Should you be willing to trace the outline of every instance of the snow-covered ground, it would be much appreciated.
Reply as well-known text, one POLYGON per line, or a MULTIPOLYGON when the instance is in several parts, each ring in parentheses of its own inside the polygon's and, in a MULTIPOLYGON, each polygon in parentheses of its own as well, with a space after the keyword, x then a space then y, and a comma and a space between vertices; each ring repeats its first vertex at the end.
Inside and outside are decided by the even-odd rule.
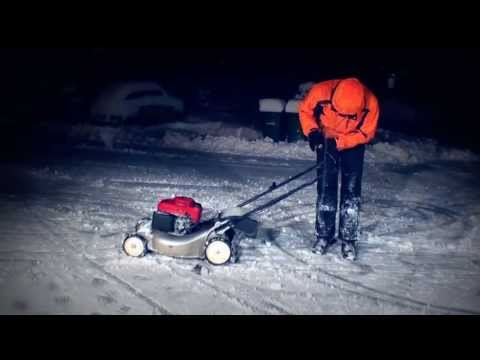
POLYGON ((138 219, 150 215, 159 199, 179 195, 190 196, 202 204, 207 218, 216 211, 233 206, 270 186, 272 182, 282 180, 312 165, 314 158, 306 143, 286 144, 262 139, 251 130, 211 122, 192 130, 192 125, 175 125, 153 131, 96 130, 90 127, 75 128, 70 135, 77 148, 38 156, 27 160, 3 163, 0 191, 0 313, 5 314, 321 314, 480 314, 480 190, 478 186, 479 158, 464 151, 441 148, 433 142, 400 139, 378 142, 368 147, 364 176, 359 259, 354 263, 343 261, 338 244, 325 256, 314 255, 309 249, 313 240, 316 192, 313 185, 257 216, 262 225, 257 239, 241 239, 239 263, 214 268, 201 261, 173 259, 152 254, 140 259, 128 257, 120 251, 124 233, 131 230, 138 219), (104 148, 100 134, 111 131, 109 150, 104 148), (80 141, 79 133, 91 142, 80 141))

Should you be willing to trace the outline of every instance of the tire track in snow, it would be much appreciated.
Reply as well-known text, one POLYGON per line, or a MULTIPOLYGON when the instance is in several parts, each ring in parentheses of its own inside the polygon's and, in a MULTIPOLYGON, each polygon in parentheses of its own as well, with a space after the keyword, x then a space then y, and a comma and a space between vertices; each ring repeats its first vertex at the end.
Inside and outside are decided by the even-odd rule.
POLYGON ((104 183, 109 186, 114 185, 121 185, 127 187, 146 187, 167 188, 169 189, 174 188, 185 189, 208 190, 222 190, 227 192, 236 191, 240 191, 243 189, 241 187, 228 185, 229 186, 218 184, 220 185, 209 185, 187 184, 163 183, 159 182, 137 181, 121 180, 105 180, 104 183))
MULTIPOLYGON (((143 301, 153 308, 155 315, 157 311, 161 315, 171 315, 172 313, 167 310, 167 309, 144 294, 132 285, 127 282, 119 277, 111 273, 106 270, 99 264, 94 261, 84 254, 80 255, 89 265, 90 263, 91 268, 95 269, 114 281, 119 284, 134 296, 143 301)), ((35 216, 40 223, 42 223, 46 230, 56 237, 61 236, 54 230, 54 226, 50 225, 53 221, 46 220, 39 218, 35 213, 34 217, 35 216)), ((77 248, 73 245, 67 237, 65 237, 65 242, 72 251, 74 255, 77 251, 77 248)))
POLYGON ((157 315, 157 313, 161 315, 171 315, 173 314, 164 307, 149 297, 145 295, 138 289, 121 278, 105 269, 102 266, 86 256, 87 255, 82 255, 82 258, 90 264, 94 268, 98 270, 106 276, 111 279, 120 284, 131 293, 148 304, 152 307, 154 311, 153 315, 157 315))
MULTIPOLYGON (((207 281, 199 276, 196 280, 201 283, 210 288, 230 301, 232 300, 251 312, 261 314, 265 313, 265 309, 258 306, 264 306, 267 310, 272 309, 276 310, 278 314, 285 315, 291 314, 284 308, 270 302, 261 300, 259 303, 254 303, 250 300, 246 300, 236 295, 231 292, 221 288, 208 281, 207 281)), ((192 274, 188 273, 187 271, 175 269, 170 266, 167 267, 178 276, 185 278, 185 276, 192 278, 192 274)))
MULTIPOLYGON (((394 199, 366 198, 362 203, 363 206, 374 206, 375 208, 396 209, 403 211, 413 212, 407 219, 416 219, 417 224, 414 228, 402 229, 395 229, 378 234, 371 233, 377 227, 377 223, 361 227, 361 231, 365 231, 365 228, 369 229, 368 232, 375 236, 379 237, 399 234, 406 235, 423 232, 432 231, 432 222, 437 217, 438 221, 436 221, 435 230, 448 227, 458 223, 462 224, 464 231, 472 230, 473 226, 469 221, 465 220, 463 215, 456 211, 425 202, 411 201, 394 199), (418 217, 422 217, 422 222, 418 225, 418 217)), ((295 203, 296 209, 289 209, 288 215, 285 215, 285 211, 281 206, 268 211, 268 217, 277 218, 276 226, 287 226, 296 224, 291 220, 296 217, 305 218, 309 216, 315 216, 315 203, 307 203, 303 202, 301 207, 294 200, 290 200, 295 203)), ((362 216, 368 214, 368 210, 364 208, 360 211, 362 216)), ((388 213, 385 217, 389 217, 388 213)))
MULTIPOLYGON (((315 282, 323 285, 326 287, 331 288, 357 296, 369 299, 376 303, 380 301, 388 304, 397 306, 402 308, 415 310, 418 311, 419 307, 406 304, 397 301, 380 298, 375 296, 360 292, 340 286, 332 282, 316 279, 315 282)), ((305 265, 301 268, 287 269, 291 272, 299 273, 304 276, 304 272, 312 273, 312 269, 317 270, 314 266, 302 260, 297 259, 297 257, 289 252, 285 250, 276 244, 275 246, 280 250, 282 254, 286 255, 294 260, 298 263, 305 265)), ((321 292, 304 292, 305 294, 309 294, 313 297, 317 296, 321 296, 324 294, 321 292)), ((280 290, 281 293, 289 294, 290 293, 299 293, 297 292, 291 292, 287 290, 280 290)), ((298 248, 301 249, 307 249, 305 248, 298 248)))
POLYGON ((372 205, 378 208, 392 209, 393 208, 415 212, 408 218, 417 219, 419 214, 425 221, 427 228, 423 229, 417 226, 413 229, 403 230, 394 230, 374 235, 380 237, 390 235, 393 233, 396 235, 401 234, 406 235, 421 232, 430 231, 432 226, 429 220, 431 220, 436 216, 441 216, 442 218, 440 222, 436 224, 436 228, 450 226, 458 222, 462 223, 467 228, 471 225, 462 220, 462 215, 459 213, 453 210, 428 203, 415 201, 401 200, 396 199, 366 198, 363 204, 372 205))
POLYGON ((291 253, 283 248, 276 242, 272 241, 277 248, 285 254, 302 264, 310 267, 314 270, 319 272, 329 277, 342 282, 368 291, 380 295, 385 296, 391 299, 384 299, 352 290, 340 287, 334 284, 328 284, 329 286, 333 286, 342 290, 357 294, 361 296, 365 296, 380 301, 387 301, 393 304, 405 307, 417 306, 414 308, 423 310, 432 309, 448 313, 457 313, 471 315, 480 315, 480 312, 467 309, 437 305, 431 304, 404 296, 394 294, 367 286, 357 281, 347 279, 342 276, 334 274, 313 265, 291 253))
MULTIPOLYGON (((353 290, 348 289, 337 286, 334 284, 326 281, 322 281, 317 279, 315 282, 321 284, 330 289, 335 289, 338 293, 339 298, 341 293, 345 293, 349 294, 353 297, 360 298, 366 298, 370 300, 375 303, 377 307, 380 307, 379 303, 381 302, 386 304, 393 305, 400 307, 404 309, 408 309, 417 310, 417 307, 410 306, 403 304, 395 303, 391 301, 383 299, 366 294, 360 293, 353 290)), ((277 291, 283 295, 316 299, 316 301, 322 301, 325 295, 325 291, 302 291, 286 290, 282 289, 277 291)), ((233 281, 240 284, 244 284, 242 280, 233 279, 233 281)), ((265 288, 261 288, 261 293, 263 294, 269 290, 265 288)), ((297 277, 293 279, 298 280, 297 277)), ((288 276, 292 276, 289 273, 288 276)))

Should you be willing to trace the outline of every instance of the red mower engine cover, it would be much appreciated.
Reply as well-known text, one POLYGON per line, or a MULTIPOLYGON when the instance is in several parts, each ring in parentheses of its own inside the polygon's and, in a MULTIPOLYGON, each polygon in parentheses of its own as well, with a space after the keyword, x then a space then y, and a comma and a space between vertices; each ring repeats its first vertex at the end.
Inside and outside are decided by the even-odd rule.
POLYGON ((202 206, 191 198, 187 197, 174 197, 176 198, 161 200, 158 204, 157 208, 159 212, 171 214, 177 216, 189 216, 194 224, 198 223, 200 221, 202 213, 202 206))

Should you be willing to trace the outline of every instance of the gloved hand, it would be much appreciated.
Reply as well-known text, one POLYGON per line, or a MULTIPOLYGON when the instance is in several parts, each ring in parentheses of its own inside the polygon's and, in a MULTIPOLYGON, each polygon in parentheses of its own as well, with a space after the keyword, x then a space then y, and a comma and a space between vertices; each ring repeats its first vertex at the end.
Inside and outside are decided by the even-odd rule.
POLYGON ((316 147, 324 142, 324 137, 322 133, 317 129, 315 129, 311 131, 308 136, 309 145, 312 151, 315 151, 316 147))

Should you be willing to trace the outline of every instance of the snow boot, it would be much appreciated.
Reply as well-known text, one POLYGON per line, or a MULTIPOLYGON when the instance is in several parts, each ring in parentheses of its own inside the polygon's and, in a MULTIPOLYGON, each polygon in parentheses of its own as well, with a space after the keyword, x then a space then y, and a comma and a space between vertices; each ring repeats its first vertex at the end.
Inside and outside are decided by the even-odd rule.
POLYGON ((351 261, 355 261, 357 257, 357 249, 355 241, 343 241, 341 246, 341 250, 343 258, 351 261))
POLYGON ((312 253, 324 255, 328 250, 336 241, 335 239, 329 239, 321 238, 316 241, 316 242, 312 249, 312 253))

